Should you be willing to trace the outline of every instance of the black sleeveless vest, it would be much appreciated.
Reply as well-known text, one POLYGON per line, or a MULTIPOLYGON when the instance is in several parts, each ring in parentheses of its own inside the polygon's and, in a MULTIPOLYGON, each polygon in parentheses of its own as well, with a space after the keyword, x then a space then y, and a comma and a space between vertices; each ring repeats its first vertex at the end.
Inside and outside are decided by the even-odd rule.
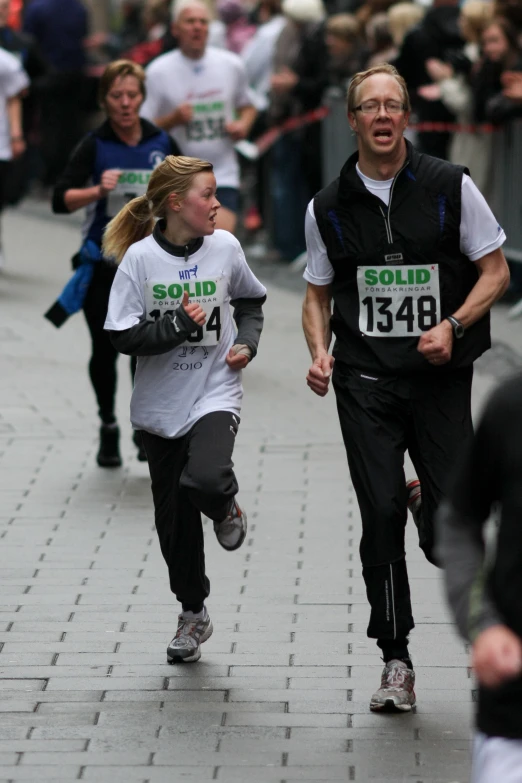
POLYGON ((463 338, 454 341, 451 363, 435 368, 417 351, 419 335, 394 337, 368 335, 362 332, 360 326, 360 307, 365 309, 361 316, 384 334, 391 329, 392 319, 386 294, 394 280, 411 282, 417 292, 415 300, 404 303, 394 314, 409 326, 426 331, 435 324, 432 296, 422 296, 422 285, 428 273, 420 270, 401 271, 401 266, 417 266, 429 269, 438 264, 440 295, 440 320, 452 314, 461 306, 479 278, 476 267, 460 250, 461 191, 462 177, 466 169, 420 153, 407 142, 407 160, 392 184, 389 207, 367 190, 356 171, 357 153, 348 159, 338 179, 317 194, 314 200, 316 221, 335 274, 332 286, 334 307, 331 324, 336 340, 333 353, 337 359, 360 369, 399 375, 420 372, 442 372, 471 365, 491 345, 489 313, 467 330, 463 338), (366 267, 367 282, 374 285, 371 296, 360 301, 357 273, 359 267, 366 267))

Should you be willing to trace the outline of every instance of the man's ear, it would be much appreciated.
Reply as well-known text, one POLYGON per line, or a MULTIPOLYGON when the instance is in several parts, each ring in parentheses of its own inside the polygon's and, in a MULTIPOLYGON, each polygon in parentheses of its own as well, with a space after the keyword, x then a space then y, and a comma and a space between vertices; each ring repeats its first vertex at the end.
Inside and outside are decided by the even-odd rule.
POLYGON ((355 113, 351 112, 348 112, 347 117, 348 117, 348 121, 352 130, 356 133, 357 133, 357 119, 355 113))
POLYGON ((171 25, 171 32, 173 37, 177 39, 179 36, 179 28, 177 22, 172 22, 171 25))

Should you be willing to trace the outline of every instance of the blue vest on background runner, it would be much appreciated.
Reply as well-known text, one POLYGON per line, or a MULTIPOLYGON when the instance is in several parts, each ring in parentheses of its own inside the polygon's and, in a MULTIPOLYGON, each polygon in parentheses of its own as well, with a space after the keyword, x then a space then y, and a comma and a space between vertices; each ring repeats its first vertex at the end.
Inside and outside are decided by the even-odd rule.
POLYGON ((145 193, 151 172, 171 151, 171 142, 167 132, 159 131, 155 135, 145 138, 136 146, 132 147, 117 141, 96 136, 96 158, 92 181, 94 185, 100 184, 102 173, 109 169, 120 169, 123 173, 116 189, 109 196, 88 207, 83 230, 83 239, 90 239, 101 246, 103 232, 107 224, 128 201, 145 193))

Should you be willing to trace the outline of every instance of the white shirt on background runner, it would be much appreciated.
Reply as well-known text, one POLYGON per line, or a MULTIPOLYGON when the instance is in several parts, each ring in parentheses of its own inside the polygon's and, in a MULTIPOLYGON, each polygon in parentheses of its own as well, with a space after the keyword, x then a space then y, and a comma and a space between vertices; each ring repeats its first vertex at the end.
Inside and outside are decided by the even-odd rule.
POLYGON ((239 416, 243 392, 240 372, 230 369, 225 360, 236 335, 229 302, 237 298, 260 298, 266 295, 266 290, 249 268, 239 242, 228 231, 216 230, 213 235, 205 238, 202 247, 190 256, 188 262, 163 250, 152 235, 132 245, 118 268, 111 292, 105 329, 119 331, 127 329, 145 320, 153 320, 150 301, 156 285, 156 292, 171 287, 172 294, 154 304, 154 308, 174 310, 181 304, 180 290, 186 282, 194 292, 196 283, 214 281, 222 294, 222 301, 211 295, 206 300, 220 309, 221 333, 218 345, 186 343, 162 355, 139 357, 131 403, 131 420, 133 427, 167 438, 181 437, 204 415, 217 411, 229 411, 239 416))
POLYGON ((7 109, 7 100, 17 95, 29 86, 29 78, 23 69, 18 58, 4 49, 0 47, 0 160, 7 161, 12 159, 11 137, 9 121, 7 109))
MULTIPOLYGON (((506 236, 483 196, 469 176, 465 174, 462 179, 461 202, 460 251, 472 261, 476 261, 502 246, 506 240, 506 236)), ((305 229, 308 259, 304 275, 305 280, 314 285, 328 285, 334 280, 334 270, 328 258, 327 251, 316 222, 313 199, 308 206, 305 221, 305 229)), ((378 197, 388 206, 393 179, 382 181, 371 180, 362 173, 357 164, 356 169, 359 176, 368 190, 378 197)))
POLYGON ((277 39, 288 22, 287 18, 281 14, 275 16, 267 22, 259 26, 255 34, 247 43, 241 53, 241 57, 245 65, 250 85, 255 92, 257 100, 256 107, 259 111, 267 110, 269 102, 270 81, 273 70, 273 58, 277 39))
POLYGON ((240 58, 233 53, 208 46, 202 58, 195 60, 186 57, 178 50, 164 54, 153 61, 146 70, 147 97, 141 109, 141 116, 152 121, 171 112, 179 105, 186 103, 193 105, 194 115, 191 123, 172 128, 170 132, 184 155, 209 160, 213 165, 218 187, 239 187, 239 166, 233 142, 224 129, 225 124, 234 120, 238 109, 255 104, 255 94, 250 90, 245 68, 240 58))

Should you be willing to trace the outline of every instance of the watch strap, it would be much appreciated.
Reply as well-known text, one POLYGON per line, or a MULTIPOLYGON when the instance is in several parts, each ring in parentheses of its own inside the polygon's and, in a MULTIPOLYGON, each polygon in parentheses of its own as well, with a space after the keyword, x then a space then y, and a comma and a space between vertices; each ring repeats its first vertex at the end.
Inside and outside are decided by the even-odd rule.
POLYGON ((453 331, 456 336, 462 336, 464 332, 464 327, 462 323, 455 317, 450 315, 445 318, 450 322, 452 327, 453 331), (458 331, 461 334, 457 334, 458 331))

